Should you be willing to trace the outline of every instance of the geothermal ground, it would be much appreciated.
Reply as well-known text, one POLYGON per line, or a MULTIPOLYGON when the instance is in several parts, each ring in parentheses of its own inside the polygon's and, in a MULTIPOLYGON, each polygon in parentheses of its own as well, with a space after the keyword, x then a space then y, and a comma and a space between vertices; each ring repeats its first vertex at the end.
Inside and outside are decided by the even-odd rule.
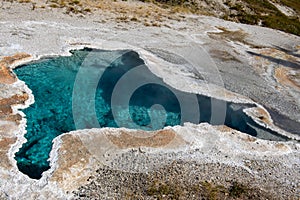
POLYGON ((114 3, 94 12, 66 13, 65 8, 27 3, 1 2, 0 25, 0 199, 201 199, 300 199, 300 144, 300 37, 272 29, 226 21, 214 17, 170 12, 159 7, 139 2, 119 2, 123 7, 119 11, 114 3), (25 141, 26 119, 21 109, 34 103, 34 97, 30 89, 16 77, 12 70, 17 66, 43 57, 69 55, 69 50, 80 49, 85 47, 109 50, 131 49, 137 52, 150 70, 167 84, 177 89, 237 103, 254 104, 253 108, 244 110, 256 123, 285 137, 288 141, 283 142, 263 140, 238 131, 223 125, 199 124, 186 123, 182 126, 166 127, 161 130, 149 132, 119 128, 104 128, 80 130, 62 134, 54 139, 50 159, 50 169, 44 172, 42 178, 38 180, 32 179, 19 171, 14 156, 25 141), (142 19, 136 17, 137 10, 149 14, 142 19), (127 9, 135 12, 120 12, 127 9))

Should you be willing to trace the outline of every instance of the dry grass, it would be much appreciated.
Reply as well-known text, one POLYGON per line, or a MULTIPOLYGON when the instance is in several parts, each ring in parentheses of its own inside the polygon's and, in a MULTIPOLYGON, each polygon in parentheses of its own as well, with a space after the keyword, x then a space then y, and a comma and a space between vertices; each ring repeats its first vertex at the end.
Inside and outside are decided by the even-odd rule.
POLYGON ((300 14, 300 5, 299 0, 279 0, 279 4, 280 3, 291 8, 298 13, 299 16, 300 14))
POLYGON ((139 22, 142 24, 152 26, 156 26, 167 25, 156 22, 165 22, 169 19, 181 21, 180 20, 179 14, 189 13, 220 16, 225 19, 242 23, 260 25, 280 30, 297 35, 300 35, 300 7, 299 0, 275 0, 280 4, 291 7, 299 15, 294 17, 289 17, 280 12, 276 7, 267 0, 243 0, 239 1, 231 0, 227 0, 223 3, 231 10, 224 10, 224 6, 220 6, 216 1, 213 5, 211 1, 205 0, 207 6, 201 5, 200 0, 138 0, 134 1, 110 0, 3 0, 6 1, 15 1, 25 3, 32 3, 37 4, 42 2, 42 5, 36 6, 32 9, 39 8, 44 8, 48 7, 53 8, 64 8, 66 14, 76 14, 85 15, 96 10, 102 10, 103 12, 112 13, 117 15, 122 14, 126 15, 130 19, 122 22, 139 22), (134 17, 138 20, 129 20, 134 17), (147 21, 152 21, 156 23, 150 23, 147 21), (221 16, 220 13, 226 13, 221 16))
POLYGON ((243 23, 256 25, 261 24, 262 26, 280 30, 297 35, 300 35, 300 7, 299 0, 278 0, 280 4, 288 6, 297 12, 298 16, 293 17, 289 17, 280 12, 276 7, 267 0, 244 0, 236 2, 231 0, 228 0, 224 3, 233 11, 235 11, 235 14, 231 13, 223 16, 223 18, 227 20, 231 20, 243 23))
POLYGON ((181 22, 182 18, 178 16, 178 12, 184 12, 188 11, 185 8, 168 6, 166 7, 161 6, 161 4, 153 3, 145 3, 138 1, 128 1, 117 0, 113 1, 109 0, 4 0, 4 1, 24 3, 32 3, 32 10, 49 8, 54 9, 61 9, 65 14, 72 15, 77 15, 82 16, 87 15, 94 12, 101 11, 101 13, 106 13, 109 18, 105 20, 113 20, 119 23, 138 23, 142 24, 146 26, 153 26, 158 27, 163 26, 167 26, 169 20, 176 20, 181 22))

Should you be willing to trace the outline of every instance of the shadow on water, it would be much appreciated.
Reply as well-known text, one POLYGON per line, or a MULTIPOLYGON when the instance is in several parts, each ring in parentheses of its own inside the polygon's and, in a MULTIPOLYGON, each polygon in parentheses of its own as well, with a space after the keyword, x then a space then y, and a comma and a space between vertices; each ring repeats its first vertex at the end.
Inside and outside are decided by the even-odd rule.
POLYGON ((255 105, 236 104, 215 99, 206 96, 188 93, 177 90, 164 83, 161 78, 156 77, 145 65, 143 61, 135 51, 109 51, 89 49, 86 48, 82 50, 71 51, 73 56, 42 59, 19 67, 14 70, 19 79, 23 80, 33 92, 36 102, 23 111, 26 115, 27 120, 26 137, 27 141, 15 155, 19 170, 33 179, 39 179, 43 171, 49 169, 48 157, 52 147, 52 140, 59 135, 79 128, 108 127, 119 127, 120 122, 126 128, 138 128, 146 130, 156 130, 168 126, 181 125, 185 122, 199 123, 204 122, 214 124, 225 125, 253 136, 269 140, 286 140, 286 138, 258 125, 242 111, 246 108, 252 107, 255 105), (72 105, 74 90, 77 72, 83 69, 84 84, 80 87, 81 93, 90 91, 95 93, 94 99, 89 99, 83 95, 79 102, 79 108, 75 110, 72 105), (95 92, 89 88, 90 75, 97 71, 102 71, 101 76, 97 79, 95 92), (128 90, 135 83, 146 83, 139 85, 132 91, 128 90), (96 115, 98 127, 89 120, 96 115), (117 57, 111 63, 107 64, 107 57, 117 57), (77 116, 79 122, 75 125, 73 116, 77 116), (123 84, 123 79, 127 74, 131 74, 123 84), (91 106, 95 108, 96 113, 91 113, 91 106), (92 60, 87 59, 90 54, 94 54, 92 60), (116 102, 112 97, 116 94, 116 102), (115 56, 117 52, 121 56, 115 56), (118 86, 120 90, 115 91, 118 86), (120 101, 126 99, 125 103, 120 101))

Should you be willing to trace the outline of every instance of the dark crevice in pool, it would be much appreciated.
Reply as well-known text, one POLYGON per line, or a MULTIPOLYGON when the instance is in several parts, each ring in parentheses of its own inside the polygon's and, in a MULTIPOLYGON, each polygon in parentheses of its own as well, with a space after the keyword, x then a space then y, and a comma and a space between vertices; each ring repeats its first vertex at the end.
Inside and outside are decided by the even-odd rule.
POLYGON ((52 140, 57 136, 63 133, 78 129, 98 127, 117 127, 138 128, 146 130, 156 130, 168 126, 181 125, 185 122, 199 123, 206 122, 213 124, 223 124, 254 136, 271 140, 286 140, 286 138, 258 125, 250 118, 242 110, 255 105, 235 104, 202 96, 179 91, 167 85, 150 71, 136 52, 127 50, 121 51, 109 51, 84 48, 84 49, 71 51, 72 55, 42 59, 19 67, 14 70, 19 79, 24 81, 33 92, 36 102, 23 110, 27 119, 26 137, 27 141, 15 155, 19 170, 30 177, 36 179, 41 178, 41 174, 49 168, 49 156, 52 146, 52 140), (130 84, 138 81, 143 82, 131 92, 126 91, 130 84), (102 75, 95 79, 89 77, 98 72, 102 75), (92 92, 94 99, 89 99, 90 95, 84 96, 85 92, 92 92), (127 106, 118 101, 126 99, 129 94, 127 106), (89 119, 96 115, 97 122, 96 124, 89 119), (95 88, 90 88, 95 80, 97 81, 95 88), (119 88, 115 99, 115 88, 119 88), (224 110, 224 118, 222 121, 222 110, 224 110), (123 79, 128 73, 132 75, 123 79), (82 76, 78 78, 79 70, 82 76), (132 120, 128 119, 128 112, 132 120), (77 106, 74 111, 74 102, 77 106), (79 96, 74 100, 74 95, 79 96), (91 111, 95 110, 96 114, 91 111))

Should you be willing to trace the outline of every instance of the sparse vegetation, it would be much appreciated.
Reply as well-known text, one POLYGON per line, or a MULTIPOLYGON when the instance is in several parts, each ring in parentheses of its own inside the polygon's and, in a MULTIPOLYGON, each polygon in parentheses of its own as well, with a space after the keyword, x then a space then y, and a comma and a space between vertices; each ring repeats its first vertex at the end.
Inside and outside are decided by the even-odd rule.
MULTIPOLYGON (((259 25, 283 31, 297 35, 300 35, 300 16, 289 17, 280 12, 276 7, 267 0, 247 0, 237 1, 227 0, 224 4, 231 10, 224 13, 223 19, 248 24, 255 25, 259 25)), ((187 12, 206 14, 213 14, 206 11, 205 8, 199 6, 199 1, 193 0, 186 1, 180 0, 140 0, 146 2, 153 2, 160 6, 164 8, 171 8, 174 13, 187 12)), ((279 4, 287 6, 293 9, 296 13, 300 14, 300 5, 298 0, 278 0, 279 4)))
POLYGON ((150 184, 146 190, 146 195, 153 197, 157 199, 182 199, 188 194, 192 196, 193 195, 196 197, 201 197, 205 199, 212 199, 210 200, 221 199, 225 197, 225 196, 229 196, 234 199, 242 197, 249 199, 251 191, 251 190, 244 185, 237 182, 233 182, 229 188, 224 187, 226 186, 212 184, 212 183, 205 181, 198 184, 190 185, 186 185, 180 184, 180 181, 170 182, 165 182, 156 180, 150 184), (250 190, 250 193, 246 193, 249 192, 250 190))
POLYGON ((280 3, 291 8, 295 11, 296 11, 297 14, 300 15, 300 5, 299 0, 280 0, 280 3))
POLYGON ((240 197, 247 192, 248 189, 243 185, 238 183, 239 182, 233 182, 232 186, 229 189, 229 193, 231 197, 240 197))
MULTIPOLYGON (((242 23, 256 25, 260 24, 263 26, 284 31, 290 33, 297 35, 300 35, 300 20, 295 17, 289 17, 280 12, 276 7, 267 0, 244 0, 240 2, 232 4, 230 0, 225 3, 231 8, 229 9, 235 10, 237 14, 232 14, 223 18, 228 19, 235 20, 242 23), (247 12, 246 10, 250 10, 247 12)), ((291 2, 294 0, 284 0, 287 2, 291 2)), ((290 6, 295 6, 297 9, 297 6, 291 3, 290 6)))
POLYGON ((97 195, 104 191, 108 193, 112 192, 117 194, 124 199, 162 199, 166 200, 181 199, 207 199, 211 200, 222 199, 270 199, 271 195, 258 188, 254 188, 250 184, 241 182, 234 179, 220 182, 216 181, 207 181, 206 179, 202 179, 202 175, 193 171, 193 169, 199 165, 191 165, 194 167, 190 167, 190 164, 179 162, 174 162, 169 165, 163 167, 159 169, 146 173, 131 173, 120 170, 112 169, 106 166, 95 171, 97 173, 88 179, 88 184, 80 187, 78 190, 73 192, 75 199, 98 199, 97 195))
POLYGON ((157 198, 158 199, 162 199, 165 197, 167 197, 173 199, 178 199, 181 195, 180 187, 179 189, 175 184, 160 183, 154 182, 148 187, 146 192, 148 196, 152 196, 157 198))
POLYGON ((32 1, 30 0, 19 0, 20 3, 30 3, 32 1))
POLYGON ((174 12, 182 12, 184 13, 188 12, 197 13, 200 11, 199 8, 198 2, 195 0, 157 0, 139 0, 143 2, 153 3, 165 9, 171 9, 173 13, 174 12))
MULTIPOLYGON (((287 16, 281 12, 268 0, 242 0, 238 1, 232 0, 226 0, 222 6, 215 6, 219 3, 206 0, 202 1, 198 0, 136 0, 150 4, 142 6, 137 6, 137 9, 133 10, 128 9, 124 6, 127 2, 123 0, 116 0, 105 4, 106 1, 92 0, 49 0, 45 2, 47 6, 53 8, 64 8, 67 14, 86 14, 97 8, 100 9, 110 9, 110 5, 115 2, 126 3, 119 6, 119 8, 114 8, 114 12, 128 14, 134 12, 139 14, 133 18, 128 16, 129 20, 126 21, 140 22, 152 26, 160 26, 157 21, 161 22, 164 19, 157 17, 164 9, 168 15, 178 15, 178 13, 187 13, 187 12, 196 14, 217 15, 216 13, 224 13, 220 15, 223 19, 253 25, 259 25, 287 32, 300 36, 300 5, 298 0, 277 0, 276 3, 280 5, 287 6, 294 10, 297 15, 291 17, 287 16), (149 16, 153 16, 156 22, 150 23, 145 21, 149 16), (154 5, 160 8, 160 10, 154 9, 154 5), (206 6, 203 6, 203 1, 206 6)), ((16 1, 24 3, 36 2, 33 0, 3 0, 6 1, 16 1)), ((171 18, 167 16, 166 18, 171 18)))

